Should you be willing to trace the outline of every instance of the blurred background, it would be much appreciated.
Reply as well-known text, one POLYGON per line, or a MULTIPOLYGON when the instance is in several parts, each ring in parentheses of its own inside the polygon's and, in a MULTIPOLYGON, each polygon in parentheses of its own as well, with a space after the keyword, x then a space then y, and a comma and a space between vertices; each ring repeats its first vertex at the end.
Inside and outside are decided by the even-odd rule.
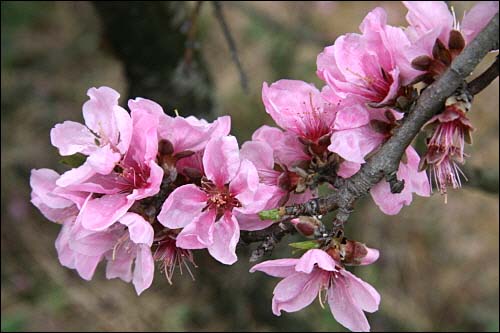
MULTIPOLYGON (((260 273, 248 274, 250 248, 239 250, 240 261, 231 267, 220 264, 201 251, 196 256, 195 282, 187 275, 175 274, 173 287, 158 272, 152 287, 137 298, 133 286, 118 280, 105 280, 103 267, 99 268, 92 282, 81 280, 75 272, 60 266, 54 245, 60 226, 46 221, 30 203, 29 175, 32 168, 51 168, 64 172, 56 151, 50 144, 49 131, 55 124, 65 120, 82 121, 81 109, 88 87, 107 85, 122 93, 122 105, 126 104, 127 95, 157 99, 170 114, 176 107, 182 115, 196 114, 209 118, 230 113, 232 117, 232 132, 243 143, 259 125, 273 124, 265 112, 260 97, 262 82, 273 82, 282 78, 301 79, 322 86, 315 74, 317 54, 341 34, 358 31, 358 25, 375 2, 224 2, 222 9, 246 78, 247 92, 242 87, 239 73, 212 2, 175 3, 96 5, 89 2, 4 2, 1 10, 1 331, 42 330, 124 331, 129 330, 205 331, 345 331, 317 301, 303 311, 275 317, 271 311, 272 290, 279 280, 260 273), (152 56, 149 48, 159 50, 152 56)), ((476 128, 473 146, 466 147, 469 157, 466 168, 472 181, 460 191, 450 191, 446 206, 443 197, 417 198, 397 216, 389 217, 380 212, 369 197, 360 201, 347 227, 347 235, 382 251, 377 264, 355 270, 356 274, 377 288, 382 296, 380 311, 368 315, 373 331, 499 331, 499 219, 498 197, 499 100, 497 80, 476 97, 470 117, 476 128)), ((405 8, 398 2, 376 2, 387 10, 390 25, 404 25, 405 8)), ((459 18, 475 2, 451 2, 459 18)), ((273 254, 274 258, 290 256, 290 248, 283 242, 273 254)), ((491 54, 480 68, 485 68, 495 57, 491 54)))

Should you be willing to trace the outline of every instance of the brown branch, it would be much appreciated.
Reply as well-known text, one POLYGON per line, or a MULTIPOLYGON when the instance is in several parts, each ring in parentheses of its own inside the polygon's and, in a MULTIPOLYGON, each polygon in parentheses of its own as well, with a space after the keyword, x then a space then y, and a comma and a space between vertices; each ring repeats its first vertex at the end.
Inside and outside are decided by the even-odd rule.
POLYGON ((468 91, 473 95, 477 94, 487 87, 489 84, 499 76, 499 58, 497 55, 495 62, 485 71, 479 76, 470 82, 467 86, 468 91))
MULTIPOLYGON (((348 219, 356 200, 368 193, 372 187, 384 178, 389 179, 397 170, 404 151, 420 131, 424 124, 434 115, 441 110, 446 99, 451 96, 488 52, 498 44, 499 16, 498 12, 482 32, 473 40, 453 62, 445 73, 435 82, 424 90, 400 127, 396 130, 394 134, 362 167, 359 172, 349 179, 343 180, 339 179, 335 185, 336 190, 328 196, 313 199, 305 203, 284 207, 276 210, 277 214, 286 219, 303 215, 321 215, 331 211, 337 210, 336 220, 333 226, 338 227, 343 225, 348 219)), ((270 228, 267 232, 272 236, 275 231, 270 228)))

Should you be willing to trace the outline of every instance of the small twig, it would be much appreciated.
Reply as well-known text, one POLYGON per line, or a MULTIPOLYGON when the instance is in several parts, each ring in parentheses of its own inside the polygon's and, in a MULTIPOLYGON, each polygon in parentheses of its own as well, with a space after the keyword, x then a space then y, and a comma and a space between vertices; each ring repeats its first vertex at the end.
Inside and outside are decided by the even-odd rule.
POLYGON ((470 82, 467 86, 469 91, 472 95, 476 95, 484 89, 494 80, 499 76, 499 58, 497 55, 495 62, 486 70, 479 76, 470 82))
POLYGON ((239 73, 241 86, 245 93, 248 93, 248 83, 246 74, 243 69, 240 61, 238 55, 236 44, 231 34, 230 30, 226 21, 224 15, 222 8, 222 5, 220 1, 212 1, 214 7, 215 15, 223 31, 224 36, 228 44, 233 62, 234 62, 239 73))
POLYGON ((242 232, 240 236, 240 245, 246 245, 255 242, 262 242, 252 253, 250 257, 250 262, 254 262, 258 260, 267 254, 269 254, 281 240, 285 236, 288 234, 292 234, 296 231, 294 227, 291 223, 285 223, 283 222, 274 224, 270 227, 264 230, 254 231, 242 232))
POLYGON ((195 47, 196 49, 196 43, 195 39, 196 35, 196 24, 202 5, 204 1, 197 1, 189 20, 186 22, 187 26, 187 34, 186 47, 184 55, 184 62, 187 68, 190 66, 193 58, 195 47))

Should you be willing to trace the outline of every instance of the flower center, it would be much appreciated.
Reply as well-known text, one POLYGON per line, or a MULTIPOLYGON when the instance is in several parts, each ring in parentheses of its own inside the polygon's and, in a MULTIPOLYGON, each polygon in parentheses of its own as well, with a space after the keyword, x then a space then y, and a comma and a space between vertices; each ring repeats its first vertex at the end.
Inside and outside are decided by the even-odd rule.
POLYGON ((217 186, 212 182, 206 178, 202 178, 201 185, 202 190, 206 192, 208 196, 206 209, 215 209, 217 213, 218 218, 223 215, 225 211, 231 211, 235 207, 241 207, 241 204, 238 200, 230 191, 228 185, 225 185, 221 188, 217 186))

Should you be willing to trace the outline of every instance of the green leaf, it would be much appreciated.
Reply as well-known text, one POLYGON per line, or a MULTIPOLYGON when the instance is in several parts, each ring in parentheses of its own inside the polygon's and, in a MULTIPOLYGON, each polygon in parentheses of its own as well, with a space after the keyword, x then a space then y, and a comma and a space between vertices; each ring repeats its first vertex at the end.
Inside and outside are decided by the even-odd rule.
POLYGON ((279 220, 282 216, 279 208, 275 209, 262 211, 259 213, 259 216, 261 220, 271 220, 275 221, 279 220))
POLYGON ((87 158, 88 157, 80 153, 75 153, 75 154, 67 156, 63 156, 59 161, 59 162, 68 166, 74 168, 81 166, 86 160, 87 158))
POLYGON ((319 244, 316 240, 309 240, 311 241, 307 241, 291 243, 290 242, 289 246, 294 248, 304 250, 315 249, 319 248, 320 245, 319 244))

